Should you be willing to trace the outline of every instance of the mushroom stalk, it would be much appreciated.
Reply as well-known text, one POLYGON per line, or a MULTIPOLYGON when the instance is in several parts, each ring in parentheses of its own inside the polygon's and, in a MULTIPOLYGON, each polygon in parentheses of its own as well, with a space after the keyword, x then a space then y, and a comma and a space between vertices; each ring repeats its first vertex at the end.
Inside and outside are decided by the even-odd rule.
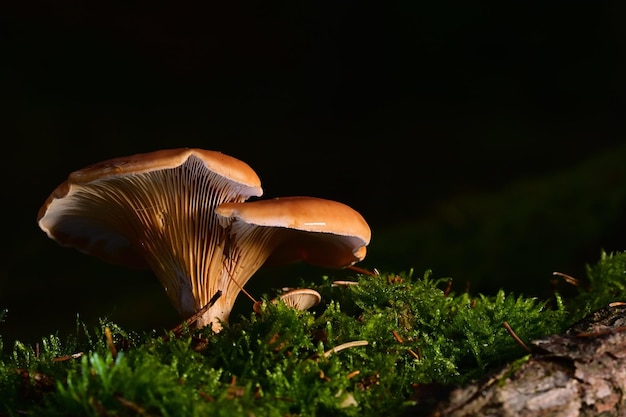
POLYGON ((203 327, 210 324, 215 332, 220 332, 222 322, 228 322, 230 314, 234 306, 235 301, 245 285, 249 280, 267 260, 270 255, 283 239, 278 230, 270 228, 250 228, 237 224, 233 224, 228 220, 220 218, 221 224, 226 225, 224 229, 228 234, 226 238, 228 249, 218 258, 222 260, 221 269, 217 283, 223 290, 222 295, 215 303, 202 317, 198 318, 198 326, 203 327))

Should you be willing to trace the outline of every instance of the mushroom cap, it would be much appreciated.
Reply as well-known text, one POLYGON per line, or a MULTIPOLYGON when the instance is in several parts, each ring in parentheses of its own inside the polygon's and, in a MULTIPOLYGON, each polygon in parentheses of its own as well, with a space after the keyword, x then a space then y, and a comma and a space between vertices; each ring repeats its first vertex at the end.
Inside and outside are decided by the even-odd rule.
MULTIPOLYGON (((157 217, 148 221, 161 224, 162 230, 169 226, 182 228, 179 233, 186 233, 181 224, 175 225, 170 216, 194 216, 203 209, 198 205, 210 202, 217 204, 223 201, 242 201, 250 197, 263 195, 260 180, 250 166, 240 160, 217 151, 192 148, 177 148, 144 153, 102 161, 73 172, 49 196, 38 212, 37 219, 39 226, 48 236, 62 245, 72 247, 111 263, 136 268, 149 268, 143 252, 143 239, 130 217, 157 217), (214 185, 216 196, 209 195, 209 181, 214 185), (129 213, 121 213, 120 208, 128 209, 129 213)), ((147 227, 145 223, 142 218, 142 226, 147 227)))
POLYGON ((280 237, 280 241, 271 251, 265 263, 269 265, 278 265, 302 261, 322 267, 341 268, 349 266, 364 259, 371 236, 370 227, 360 213, 345 204, 336 201, 306 196, 294 196, 238 203, 227 202, 216 207, 215 212, 223 225, 230 224, 233 230, 245 228, 260 228, 273 229, 280 237))
POLYGON ((201 159, 207 169, 220 175, 229 180, 250 188, 253 196, 260 196, 262 192, 258 175, 249 165, 242 161, 218 151, 195 148, 175 148, 155 151, 110 159, 92 164, 70 174, 69 179, 70 183, 79 184, 86 184, 96 180, 100 180, 110 177, 116 177, 126 175, 132 175, 159 170, 176 168, 182 165, 192 156, 201 159))
POLYGON ((298 310, 307 310, 317 305, 321 300, 321 295, 316 290, 305 288, 296 288, 288 291, 282 294, 271 302, 278 302, 278 300, 282 300, 287 305, 298 310))
MULTIPOLYGON (((315 290, 307 288, 295 288, 287 291, 275 298, 271 300, 272 303, 276 303, 280 300, 290 307, 302 311, 310 309, 320 303, 321 299, 320 293, 315 290)), ((261 306, 263 301, 258 301, 253 304, 253 310, 258 314, 262 314, 261 306)))

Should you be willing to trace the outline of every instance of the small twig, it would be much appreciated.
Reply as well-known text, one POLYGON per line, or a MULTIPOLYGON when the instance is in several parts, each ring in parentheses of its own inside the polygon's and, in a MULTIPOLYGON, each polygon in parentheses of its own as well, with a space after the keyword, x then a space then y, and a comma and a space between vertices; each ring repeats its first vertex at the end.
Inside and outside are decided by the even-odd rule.
POLYGON ((338 286, 347 287, 353 285, 358 285, 358 282, 354 281, 342 280, 336 280, 332 282, 332 285, 333 287, 338 286))
MULTIPOLYGON (((418 346, 418 351, 417 353, 413 351, 413 350, 409 348, 408 350, 409 354, 415 358, 415 359, 420 360, 422 359, 421 354, 421 352, 418 346)), ((404 341, 398 333, 394 330, 392 330, 392 333, 397 342, 402 344, 404 341)))
POLYGON ((127 408, 137 415, 146 415, 146 410, 144 409, 134 402, 124 398, 124 397, 119 394, 116 394, 115 397, 118 402, 123 406, 127 408))
POLYGON ((452 279, 449 279, 447 283, 447 285, 444 291, 444 296, 446 297, 450 294, 452 287, 452 279))
POLYGON ((559 272, 553 272, 554 277, 555 276, 559 276, 561 277, 568 283, 575 286, 579 286, 580 285, 580 281, 577 279, 569 275, 559 272))
POLYGON ((78 352, 70 355, 66 355, 57 357, 55 357, 51 360, 54 362, 59 362, 66 361, 72 359, 76 359, 80 357, 85 353, 82 352, 78 352))
POLYGON ((173 333, 178 335, 182 331, 184 324, 188 327, 199 319, 205 312, 209 310, 222 295, 222 291, 218 290, 204 307, 203 307, 183 322, 178 325, 172 329, 173 333))
POLYGON ((409 354, 414 358, 417 360, 421 361, 421 359, 422 359, 420 350, 419 349, 417 353, 412 350, 413 349, 408 349, 409 354))
POLYGON ((590 332, 581 332, 576 334, 576 337, 586 338, 589 337, 595 337, 602 336, 608 334, 626 331, 626 326, 617 326, 619 327, 614 327, 606 329, 590 332))
POLYGON ((207 309, 213 306, 221 296, 222 295, 222 291, 220 290, 218 290, 212 297, 207 304, 202 310, 207 309))
POLYGON ((361 341, 354 341, 345 343, 337 346, 325 352, 324 351, 323 357, 327 358, 334 353, 336 353, 342 350, 353 347, 362 346, 368 345, 368 341, 364 340, 359 340, 361 341))
POLYGON ((356 370, 354 371, 353 371, 347 375, 347 378, 350 379, 360 374, 360 370, 356 370))
POLYGON ((208 402, 213 402, 215 401, 214 397, 209 394, 206 393, 202 391, 198 391, 198 393, 202 398, 208 402))
MULTIPOLYGON (((254 303, 257 301, 249 292, 244 289, 242 285, 240 285, 232 275, 230 272, 230 270, 226 269, 228 275, 230 279, 239 289, 242 292, 254 303)), ((224 263, 224 267, 226 268, 226 266, 224 263)))
POLYGON ((503 321, 503 325, 516 342, 525 350, 530 353, 531 349, 520 339, 507 322, 505 321, 504 323, 503 321))
POLYGON ((113 341, 112 334, 110 329, 107 325, 104 330, 105 330, 105 335, 107 342, 107 344, 112 354, 114 361, 117 357, 118 352, 113 341))
POLYGON ((229 399, 238 398, 243 396, 245 392, 245 387, 236 385, 237 380, 237 376, 233 375, 231 378, 230 384, 227 388, 227 394, 229 399))

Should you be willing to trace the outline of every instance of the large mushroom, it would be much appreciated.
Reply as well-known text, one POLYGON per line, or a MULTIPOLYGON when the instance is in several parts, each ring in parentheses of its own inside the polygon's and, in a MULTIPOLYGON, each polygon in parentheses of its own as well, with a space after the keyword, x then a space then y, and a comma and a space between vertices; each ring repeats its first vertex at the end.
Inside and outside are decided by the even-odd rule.
MULTIPOLYGON (((224 261, 232 278, 228 285, 234 287, 242 287, 255 272, 263 265, 282 265, 301 261, 313 265, 330 268, 343 268, 348 267, 364 259, 371 235, 369 226, 360 213, 340 202, 314 197, 296 196, 237 203, 231 202, 221 204, 215 210, 219 222, 229 233, 229 248, 224 261)), ((225 293, 215 304, 221 306, 223 316, 227 316, 234 301, 235 292, 228 289, 225 293)))
MULTIPOLYGON (((225 299, 235 298, 241 287, 232 285, 232 248, 228 247, 229 231, 218 224, 214 208, 225 202, 240 202, 262 195, 260 179, 250 166, 237 159, 219 152, 200 149, 181 148, 164 150, 112 159, 92 165, 74 172, 52 192, 39 211, 37 219, 40 227, 48 236, 64 246, 69 246, 112 263, 137 268, 150 268, 163 286, 171 302, 182 318, 188 318, 216 299, 220 292, 225 299)), ((219 312, 209 307, 195 323, 199 328, 214 322, 228 316, 223 303, 219 303, 219 312)))

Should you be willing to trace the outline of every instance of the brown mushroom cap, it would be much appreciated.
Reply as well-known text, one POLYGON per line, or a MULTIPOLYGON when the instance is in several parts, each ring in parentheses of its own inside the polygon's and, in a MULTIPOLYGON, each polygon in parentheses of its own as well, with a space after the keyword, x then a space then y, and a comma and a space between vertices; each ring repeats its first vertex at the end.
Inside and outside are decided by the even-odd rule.
POLYGON ((247 247, 246 251, 256 250, 263 253, 263 263, 272 264, 284 264, 301 261, 324 267, 341 268, 349 266, 364 259, 371 235, 369 226, 360 213, 340 202, 314 197, 297 196, 278 198, 241 203, 223 203, 215 209, 221 224, 231 229, 232 244, 247 247))
POLYGON ((139 268, 151 268, 164 287, 172 303, 183 317, 187 317, 205 305, 230 280, 222 265, 226 236, 224 229, 219 226, 213 208, 224 202, 242 202, 253 196, 263 195, 259 177, 246 163, 217 151, 188 148, 163 150, 107 160, 70 173, 69 178, 52 192, 39 211, 37 218, 40 228, 61 245, 72 247, 112 263, 139 268))

